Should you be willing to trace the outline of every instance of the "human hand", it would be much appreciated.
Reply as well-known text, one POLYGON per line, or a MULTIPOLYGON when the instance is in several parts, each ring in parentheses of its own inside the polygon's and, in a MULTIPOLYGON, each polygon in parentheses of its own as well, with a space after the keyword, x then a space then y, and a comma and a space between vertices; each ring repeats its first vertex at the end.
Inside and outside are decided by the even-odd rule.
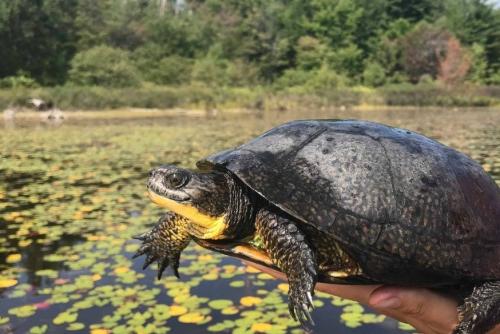
MULTIPOLYGON (((348 299, 354 300, 369 306, 376 311, 380 313, 409 324, 413 326, 418 332, 428 334, 451 334, 458 322, 457 302, 451 299, 423 288, 414 288, 398 287, 378 285, 341 285, 335 284, 317 283, 315 289, 322 292, 348 299)), ((251 262, 243 261, 244 263, 279 279, 286 280, 286 276, 281 272, 251 262)), ((487 334, 500 334, 500 324, 492 330, 487 334)))

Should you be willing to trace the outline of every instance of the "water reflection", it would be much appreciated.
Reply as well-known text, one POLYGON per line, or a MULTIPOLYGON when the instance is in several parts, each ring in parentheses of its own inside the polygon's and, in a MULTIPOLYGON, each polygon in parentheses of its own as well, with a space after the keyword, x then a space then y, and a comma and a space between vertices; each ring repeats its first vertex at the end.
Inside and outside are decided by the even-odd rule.
MULTIPOLYGON (((208 331, 227 333, 257 332, 258 328, 271 328, 273 333, 301 333, 301 329, 289 318, 286 300, 286 285, 243 266, 239 261, 208 252, 193 244, 182 257, 180 282, 169 276, 157 282, 154 270, 142 272, 140 264, 129 259, 139 245, 130 237, 154 224, 161 211, 145 198, 145 179, 150 168, 166 162, 192 167, 198 159, 211 153, 240 144, 277 124, 293 119, 316 118, 353 118, 373 120, 418 131, 459 149, 476 159, 500 184, 500 111, 491 109, 474 110, 406 109, 375 110, 321 109, 291 111, 278 106, 275 111, 196 113, 183 117, 167 112, 96 113, 69 117, 58 127, 40 125, 39 120, 16 118, 16 128, 8 128, 5 118, 0 126, 5 128, 0 135, 0 333, 43 333, 88 332, 103 333, 107 331, 157 333, 167 332, 204 333, 208 331)), ((333 327, 336 333, 400 333, 408 329, 394 321, 385 319, 354 303, 318 294, 315 333, 330 333, 333 327)))

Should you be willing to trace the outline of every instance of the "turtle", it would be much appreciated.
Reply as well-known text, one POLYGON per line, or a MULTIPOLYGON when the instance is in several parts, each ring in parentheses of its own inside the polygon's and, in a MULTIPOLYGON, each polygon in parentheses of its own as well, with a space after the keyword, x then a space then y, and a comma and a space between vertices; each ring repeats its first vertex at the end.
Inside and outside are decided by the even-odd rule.
POLYGON ((416 132, 363 120, 297 120, 280 125, 238 147, 217 153, 200 160, 193 170, 173 165, 165 165, 152 169, 147 185, 150 200, 169 210, 150 231, 135 237, 143 242, 134 257, 146 255, 144 268, 156 261, 158 265, 158 280, 169 265, 178 278, 179 255, 191 240, 208 249, 255 262, 283 272, 289 283, 289 310, 292 317, 304 326, 313 324, 312 316, 314 287, 317 282, 355 284, 383 284, 430 288, 460 296, 460 321, 454 333, 484 333, 500 321, 500 189, 480 165, 464 154, 416 132))

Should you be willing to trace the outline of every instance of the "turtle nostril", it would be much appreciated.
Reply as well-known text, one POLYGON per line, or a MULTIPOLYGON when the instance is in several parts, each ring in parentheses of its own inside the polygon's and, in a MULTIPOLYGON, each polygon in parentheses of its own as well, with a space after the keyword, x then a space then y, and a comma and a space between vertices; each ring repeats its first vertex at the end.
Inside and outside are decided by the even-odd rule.
POLYGON ((150 178, 154 176, 154 170, 152 170, 149 172, 149 176, 150 178))

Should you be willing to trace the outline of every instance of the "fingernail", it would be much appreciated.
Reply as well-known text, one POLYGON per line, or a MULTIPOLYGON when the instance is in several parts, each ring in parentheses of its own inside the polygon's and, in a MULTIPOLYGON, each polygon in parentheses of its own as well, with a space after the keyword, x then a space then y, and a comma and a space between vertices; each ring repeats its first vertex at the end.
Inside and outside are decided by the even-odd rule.
POLYGON ((397 308, 401 306, 401 301, 399 298, 395 297, 389 297, 391 298, 384 299, 377 302, 374 306, 378 308, 397 308))

